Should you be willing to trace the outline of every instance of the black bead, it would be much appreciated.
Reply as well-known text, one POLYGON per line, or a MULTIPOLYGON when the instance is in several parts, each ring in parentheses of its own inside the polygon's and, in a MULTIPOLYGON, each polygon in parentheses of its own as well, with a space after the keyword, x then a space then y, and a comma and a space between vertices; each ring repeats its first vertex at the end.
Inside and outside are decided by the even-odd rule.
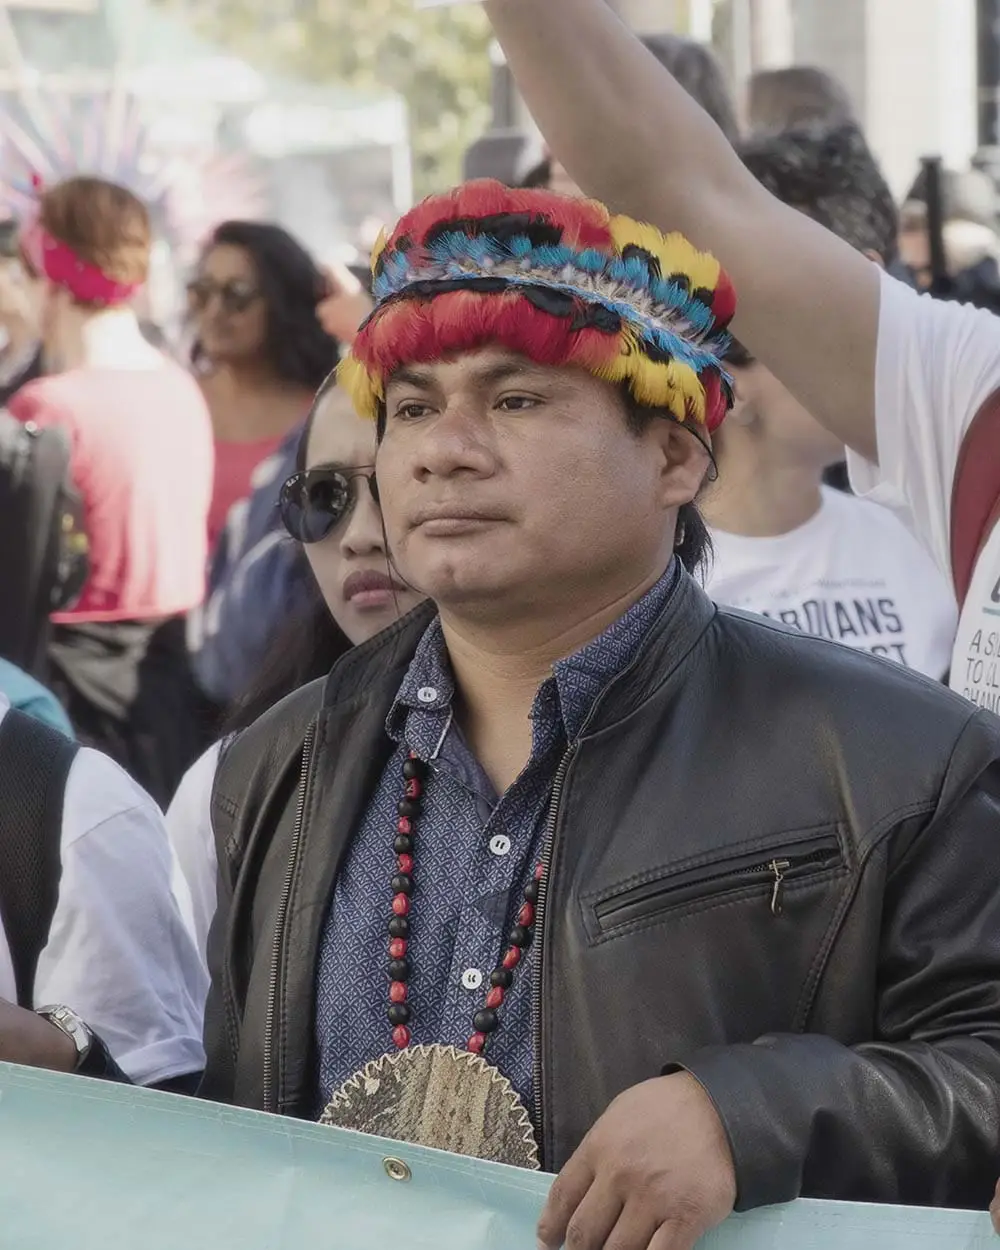
POLYGON ((426 777, 428 769, 426 764, 420 760, 409 758, 403 764, 402 774, 405 780, 422 780, 426 777))
POLYGON ((537 879, 532 879, 530 883, 524 888, 523 895, 526 901, 533 904, 537 902, 539 895, 539 883, 537 879))
POLYGON ((413 881, 409 874, 403 873, 398 873, 392 878, 391 887, 394 895, 401 894, 409 896, 413 893, 413 881))
POLYGON ((486 1008, 477 1012, 473 1018, 473 1026, 476 1031, 485 1034, 493 1033, 497 1028, 499 1023, 497 1012, 492 1009, 486 1008))
POLYGON ((395 838, 394 845, 394 852, 398 855, 413 853, 414 843, 411 835, 400 834, 395 838))
POLYGON ((393 915, 389 922, 388 929, 389 935, 394 938, 406 939, 409 934, 409 920, 405 917, 393 915))
POLYGON ((505 989, 509 989, 513 982, 513 974, 511 970, 501 966, 494 970, 490 977, 490 982, 491 986, 505 989))
POLYGON ((420 805, 419 801, 405 798, 398 803, 397 810, 400 817, 411 819, 415 819, 419 814, 420 810, 420 805))
POLYGON ((532 939, 532 931, 524 925, 519 924, 514 926, 509 936, 509 941, 510 945, 523 949, 527 949, 531 945, 532 939))
POLYGON ((405 1004, 393 1004, 389 1008, 387 1013, 389 1022, 393 1027, 404 1025, 408 1023, 411 1017, 410 1008, 405 1004))
POLYGON ((410 968, 409 961, 406 958, 390 960, 388 966, 388 973, 391 981, 408 982, 410 975, 410 968))

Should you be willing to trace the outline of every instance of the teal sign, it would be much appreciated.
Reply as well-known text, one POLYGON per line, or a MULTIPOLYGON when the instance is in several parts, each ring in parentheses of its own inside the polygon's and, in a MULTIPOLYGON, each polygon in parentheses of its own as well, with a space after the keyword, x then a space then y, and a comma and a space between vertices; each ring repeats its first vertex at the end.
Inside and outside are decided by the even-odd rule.
MULTIPOLYGON (((531 1250, 549 1178, 369 1137, 166 1095, 0 1065, 0 1250, 209 1250, 380 1250, 402 1243, 410 1250, 531 1250)), ((999 1250, 986 1214, 802 1202, 733 1218, 703 1243, 707 1250, 999 1250)))

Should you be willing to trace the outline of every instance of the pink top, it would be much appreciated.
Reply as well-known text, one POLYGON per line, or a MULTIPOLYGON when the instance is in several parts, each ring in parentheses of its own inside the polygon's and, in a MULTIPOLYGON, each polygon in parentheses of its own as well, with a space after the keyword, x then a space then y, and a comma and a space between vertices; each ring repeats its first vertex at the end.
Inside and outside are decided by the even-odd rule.
POLYGON ((64 428, 72 439, 72 474, 83 501, 90 550, 90 576, 77 606, 52 618, 57 624, 153 619, 183 613, 198 605, 204 597, 207 562, 207 519, 212 490, 214 452, 210 417, 198 384, 186 371, 164 358, 163 368, 145 370, 78 369, 29 383, 10 400, 9 411, 19 421, 64 428))
POLYGON ((259 464, 274 453, 287 435, 283 434, 249 442, 240 442, 215 440, 215 469, 214 488, 208 520, 208 539, 210 551, 214 550, 217 541, 225 525, 228 513, 233 504, 245 498, 251 493, 253 472, 259 464))

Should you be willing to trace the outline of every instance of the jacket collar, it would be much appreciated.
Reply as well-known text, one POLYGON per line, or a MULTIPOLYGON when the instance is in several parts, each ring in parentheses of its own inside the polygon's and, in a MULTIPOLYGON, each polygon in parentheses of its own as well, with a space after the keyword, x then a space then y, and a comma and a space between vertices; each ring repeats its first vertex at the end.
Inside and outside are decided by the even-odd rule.
MULTIPOLYGON (((714 604, 683 568, 673 591, 655 619, 634 661, 603 691, 589 720, 588 728, 609 726, 631 713, 675 673, 709 625, 717 611, 714 604)), ((383 717, 387 714, 423 635, 436 616, 436 608, 426 602, 375 637, 348 652, 333 669, 324 687, 324 709, 360 699, 374 698, 384 705, 383 717)))

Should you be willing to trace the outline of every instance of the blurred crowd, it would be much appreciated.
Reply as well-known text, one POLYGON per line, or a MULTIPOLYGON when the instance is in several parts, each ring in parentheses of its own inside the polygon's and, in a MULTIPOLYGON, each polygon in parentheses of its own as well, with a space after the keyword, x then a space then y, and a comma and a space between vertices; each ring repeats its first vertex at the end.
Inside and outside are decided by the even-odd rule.
MULTIPOLYGON (((0 558, 0 781, 13 832, 0 886, 0 1056, 193 1094, 205 1067, 205 1002, 223 977, 253 983, 257 947, 234 954, 240 930, 217 934, 226 959, 209 954, 231 843, 219 826, 221 761, 262 724, 260 718, 364 648, 428 598, 394 564, 374 473, 379 428, 359 415, 334 370, 385 299, 385 269, 324 267, 278 223, 233 220, 218 224, 186 282, 187 314, 179 341, 135 312, 154 246, 149 215, 133 192, 82 172, 38 193, 37 214, 0 229, 0 509, 6 538, 0 558)), ((948 685, 986 715, 1000 710, 1000 634, 955 640, 982 546, 967 553, 918 487, 902 507, 888 507, 847 452, 845 430, 801 401, 793 366, 737 321, 719 356, 732 397, 725 425, 703 436, 710 463, 704 484, 681 511, 677 556, 714 603, 911 671, 920 692, 948 685)), ((983 171, 918 169, 902 204, 893 197, 843 87, 823 71, 806 66, 757 73, 737 105, 710 49, 676 36, 646 38, 646 50, 709 115, 761 192, 817 223, 898 282, 935 300, 1000 314, 1000 198, 983 171)), ((252 850, 264 875, 273 835, 316 800, 299 776, 277 728, 265 759, 240 781, 268 838, 252 850)), ((587 165, 558 144, 559 126, 542 152, 527 140, 503 168, 473 167, 516 190, 584 196, 562 159, 582 177, 587 165)), ((949 493, 958 474, 932 422, 951 420, 939 398, 918 438, 949 493)), ((208 1093, 262 1106, 238 1074, 208 1093)), ((958 346, 947 368, 972 379, 987 367, 958 346)), ((230 895, 248 890, 241 862, 249 842, 228 863, 230 895)), ((891 1190, 845 1182, 841 1196, 882 1197, 891 1190)), ((319 958, 349 981, 353 968, 327 949, 319 958)), ((504 786, 478 800, 486 828, 504 786)), ((877 451, 883 475, 894 472, 881 426, 877 451)), ((427 678, 415 699, 433 705, 440 683, 427 678)), ((347 1010, 320 986, 316 1011, 347 1010)), ((619 199, 639 218, 644 204, 623 185, 619 199)), ((768 871, 776 900, 783 878, 777 855, 768 871)), ((1000 465, 1000 443, 989 441, 984 459, 1000 465)), ((768 758, 776 788, 791 780, 768 758)), ((868 366, 842 358, 842 377, 868 366)), ((851 1026, 864 1042, 866 1007, 851 1026)), ((485 1045, 489 1010, 475 1017, 485 1045)), ((350 947, 346 928, 325 940, 350 947)), ((391 1014, 407 1035, 408 1009, 391 1014)), ((867 670, 844 669, 847 688, 867 670)), ((466 988, 483 980, 470 961, 466 988)), ((409 896, 408 872, 392 888, 409 896)), ((895 974, 889 958, 873 979, 895 974)), ((952 1198, 980 1193, 957 1184, 952 1198)), ((338 1071, 324 1051, 322 1073, 338 1071)))

